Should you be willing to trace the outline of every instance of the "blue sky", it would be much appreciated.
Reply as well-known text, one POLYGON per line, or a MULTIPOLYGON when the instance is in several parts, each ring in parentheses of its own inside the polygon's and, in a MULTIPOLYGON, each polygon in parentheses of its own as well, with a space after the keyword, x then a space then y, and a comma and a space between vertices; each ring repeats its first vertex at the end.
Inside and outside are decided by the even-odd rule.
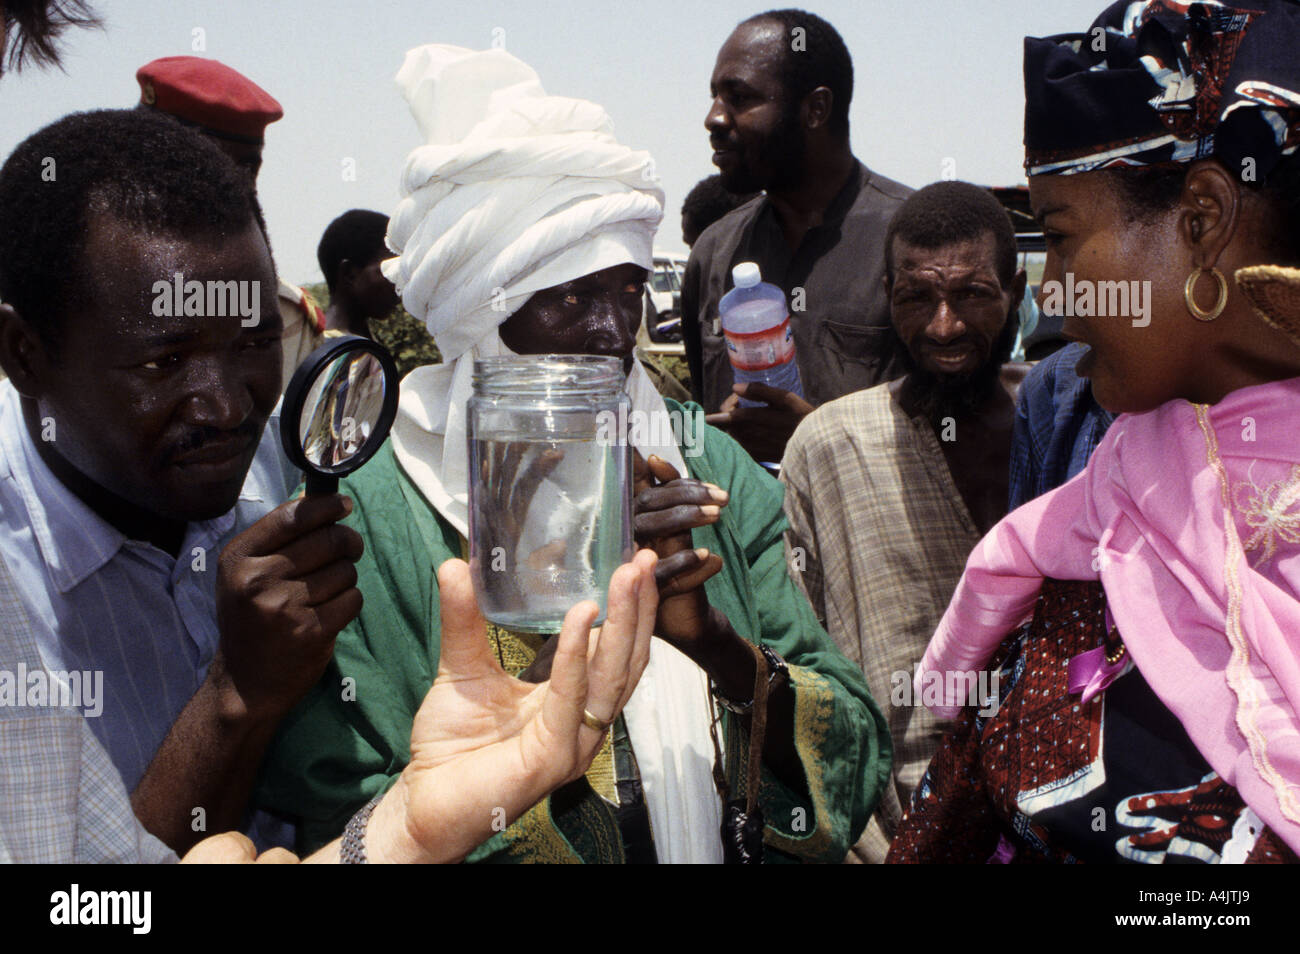
MULTIPOLYGON (((399 171, 418 134, 393 79, 407 48, 434 41, 485 49, 496 38, 538 72, 548 92, 594 100, 610 111, 622 142, 651 151, 667 192, 667 214, 656 245, 681 250, 679 212, 686 191, 713 170, 703 120, 709 105, 708 82, 717 50, 738 21, 768 7, 722 2, 583 0, 561 4, 499 0, 441 3, 406 0, 94 0, 107 30, 68 33, 64 72, 32 69, 0 79, 0 155, 40 127, 73 110, 134 105, 139 100, 134 70, 155 57, 188 54, 214 57, 247 74, 281 101, 287 116, 269 128, 259 188, 281 273, 299 284, 320 281, 314 248, 331 218, 354 206, 390 212, 396 203, 399 171), (345 159, 356 172, 355 181, 344 180, 345 159)), ((960 0, 911 0, 901 3, 831 1, 807 5, 841 31, 854 59, 856 84, 850 116, 855 154, 875 170, 915 187, 940 178, 946 160, 954 163, 955 177, 992 185, 1021 183, 1021 37, 1083 31, 1105 5, 1099 0, 964 2, 960 0)))

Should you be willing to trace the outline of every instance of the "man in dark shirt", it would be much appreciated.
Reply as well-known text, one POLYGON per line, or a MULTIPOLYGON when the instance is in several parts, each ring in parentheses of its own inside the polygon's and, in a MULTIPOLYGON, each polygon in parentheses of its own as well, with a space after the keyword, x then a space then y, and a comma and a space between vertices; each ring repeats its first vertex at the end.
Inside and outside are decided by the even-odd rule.
POLYGON ((723 183, 731 192, 766 191, 707 229, 693 248, 683 288, 683 328, 695 396, 709 412, 731 411, 715 418, 760 460, 778 460, 797 422, 817 404, 898 376, 898 345, 884 291, 884 235, 890 218, 912 190, 867 169, 851 154, 847 112, 852 92, 852 60, 834 28, 810 13, 787 10, 761 14, 740 24, 720 50, 711 82, 713 102, 705 121, 723 183), (747 397, 765 399, 767 406, 734 410, 733 378, 718 320, 718 302, 732 286, 731 267, 742 261, 758 262, 764 279, 786 291, 805 398, 750 384, 747 397))

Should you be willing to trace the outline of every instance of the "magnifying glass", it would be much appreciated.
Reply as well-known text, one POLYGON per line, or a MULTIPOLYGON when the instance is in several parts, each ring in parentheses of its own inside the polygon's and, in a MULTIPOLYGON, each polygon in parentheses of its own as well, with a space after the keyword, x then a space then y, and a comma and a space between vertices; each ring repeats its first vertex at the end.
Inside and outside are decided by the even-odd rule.
POLYGON ((294 373, 285 392, 281 415, 281 442, 287 457, 305 474, 305 490, 308 495, 335 493, 341 476, 352 473, 372 457, 384 441, 395 418, 399 388, 399 375, 389 351, 374 341, 357 335, 333 338, 309 355, 294 373))

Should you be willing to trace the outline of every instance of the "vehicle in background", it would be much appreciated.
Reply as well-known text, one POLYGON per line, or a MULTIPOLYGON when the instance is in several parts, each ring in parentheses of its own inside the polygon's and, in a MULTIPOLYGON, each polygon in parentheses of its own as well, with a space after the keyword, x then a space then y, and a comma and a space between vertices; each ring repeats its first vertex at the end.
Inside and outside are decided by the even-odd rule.
POLYGON ((638 336, 644 350, 654 353, 684 355, 681 328, 681 289, 687 258, 684 254, 655 251, 654 256, 654 268, 648 280, 642 329, 638 336))

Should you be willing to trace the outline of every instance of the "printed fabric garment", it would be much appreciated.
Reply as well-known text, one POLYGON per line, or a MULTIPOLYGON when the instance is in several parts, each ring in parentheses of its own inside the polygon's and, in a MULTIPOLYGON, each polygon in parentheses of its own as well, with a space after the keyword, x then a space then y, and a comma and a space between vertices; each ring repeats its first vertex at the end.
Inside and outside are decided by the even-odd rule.
MULTIPOLYGON (((333 659, 321 681, 286 719, 270 749, 257 792, 260 805, 301 816, 304 852, 337 837, 354 811, 392 784, 408 762, 412 720, 438 668, 440 625, 436 570, 446 559, 462 555, 460 534, 428 504, 397 463, 390 443, 340 488, 354 499, 355 509, 346 521, 361 534, 367 546, 358 566, 359 586, 367 599, 359 617, 340 634, 333 659)), ((780 484, 768 477, 731 438, 706 426, 700 455, 687 458, 692 477, 729 488, 732 497, 717 523, 693 530, 693 542, 723 556, 724 569, 705 584, 711 605, 723 611, 741 636, 767 644, 788 662, 795 695, 795 747, 804 771, 806 792, 789 789, 768 771, 763 773, 761 799, 767 822, 767 859, 839 862, 863 829, 888 776, 888 735, 859 671, 836 650, 785 570, 780 484)), ((608 792, 595 791, 589 777, 550 796, 471 854, 470 862, 621 862, 628 858, 608 792)), ((724 713, 726 767, 734 798, 742 793, 748 741, 736 721, 724 713)), ((717 839, 718 831, 686 832, 687 837, 717 839)), ((654 830, 654 844, 661 847, 671 836, 654 830)), ((671 413, 694 413, 670 400, 671 413)))
MULTIPOLYGON (((983 672, 1008 634, 1030 619, 1044 579, 1100 580, 1128 651, 1155 693, 1175 714, 1204 757, 1293 850, 1300 850, 1300 660, 1295 635, 1300 629, 1300 473, 1293 413, 1300 400, 1300 377, 1239 388, 1211 406, 1173 399, 1148 412, 1119 415, 1080 475, 1007 515, 977 545, 919 667, 917 682, 936 674, 983 672)), ((946 684, 930 708, 956 717, 965 699, 945 699, 946 684)))
POLYGON ((1294 853, 1246 806, 1238 792, 1217 775, 1194 746, 1176 717, 1159 701, 1129 657, 1114 679, 1087 702, 1070 688, 1070 660, 1099 646, 1114 658, 1120 651, 1119 633, 1107 636, 1105 594, 1097 582, 1046 580, 1032 621, 1003 644, 993 671, 1000 707, 988 718, 967 707, 937 753, 890 850, 889 863, 1029 863, 1042 862, 1145 863, 1298 862, 1294 853))
POLYGON ((912 673, 952 595, 967 558, 981 537, 953 480, 934 431, 925 419, 909 417, 892 397, 887 383, 827 403, 802 421, 788 444, 780 477, 786 485, 787 557, 792 577, 800 584, 836 645, 864 672, 871 695, 886 706, 893 746, 892 782, 853 854, 870 864, 883 861, 902 814, 950 722, 932 715, 911 692, 912 673))
POLYGON ((694 246, 685 273, 682 292, 683 335, 694 393, 707 412, 715 412, 732 392, 733 376, 718 320, 718 302, 733 286, 731 270, 739 262, 754 261, 760 266, 763 280, 782 288, 791 309, 791 324, 804 394, 814 406, 897 377, 903 371, 896 357, 901 346, 894 331, 884 288, 884 236, 890 219, 912 190, 857 163, 846 184, 825 211, 822 223, 809 230, 795 250, 789 248, 770 200, 763 195, 743 205, 706 229, 694 246))
POLYGON ((1088 379, 1077 376, 1074 368, 1087 350, 1087 345, 1075 342, 1067 345, 1036 364, 1020 386, 1014 423, 1009 478, 1009 510, 1014 510, 1023 504, 1059 486, 1081 471, 1115 418, 1094 400, 1088 379))
POLYGON ((1293 52, 1300 47, 1300 6, 1292 0, 1239 0, 1235 2, 1185 2, 1181 0, 1119 0, 1100 14, 1087 33, 1024 39, 1024 73, 1026 81, 1025 139, 1027 175, 1073 174, 1108 168, 1190 162, 1215 156, 1227 168, 1262 182, 1281 157, 1300 148, 1300 66, 1293 52))

